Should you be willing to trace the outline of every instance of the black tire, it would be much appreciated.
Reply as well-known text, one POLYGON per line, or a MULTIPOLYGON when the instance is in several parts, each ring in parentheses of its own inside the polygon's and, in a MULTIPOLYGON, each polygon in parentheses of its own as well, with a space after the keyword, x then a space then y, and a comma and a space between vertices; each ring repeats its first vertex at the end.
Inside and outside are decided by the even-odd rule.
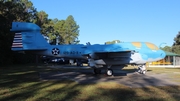
POLYGON ((107 69, 106 73, 108 76, 112 76, 113 74, 113 70, 111 69, 107 69))
POLYGON ((142 74, 146 74, 146 70, 144 70, 143 69, 142 74))

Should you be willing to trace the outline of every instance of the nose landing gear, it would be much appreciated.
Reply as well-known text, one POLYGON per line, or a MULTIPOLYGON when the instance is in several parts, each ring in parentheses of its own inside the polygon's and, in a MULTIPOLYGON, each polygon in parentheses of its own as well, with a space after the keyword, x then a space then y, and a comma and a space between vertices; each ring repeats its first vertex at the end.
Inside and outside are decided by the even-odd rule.
POLYGON ((138 67, 138 71, 137 72, 141 74, 146 74, 146 70, 147 72, 145 65, 141 65, 138 67))

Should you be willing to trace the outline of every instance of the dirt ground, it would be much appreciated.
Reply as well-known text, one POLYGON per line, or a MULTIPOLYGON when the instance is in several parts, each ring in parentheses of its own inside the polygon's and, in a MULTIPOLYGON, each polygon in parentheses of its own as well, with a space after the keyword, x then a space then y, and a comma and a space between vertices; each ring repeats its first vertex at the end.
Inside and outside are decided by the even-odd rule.
MULTIPOLYGON (((92 69, 88 69, 82 68, 84 69, 70 70, 68 72, 67 68, 66 70, 59 70, 52 72, 40 72, 40 79, 43 80, 72 80, 81 84, 88 84, 102 82, 116 82, 133 88, 151 86, 163 86, 176 85, 180 85, 180 82, 176 82, 176 79, 178 80, 179 78, 174 78, 170 77, 165 73, 154 73, 150 71, 146 71, 148 72, 144 75, 136 72, 128 72, 122 71, 118 69, 113 69, 114 73, 114 76, 109 76, 105 75, 105 70, 102 70, 102 73, 97 75, 93 74, 93 70, 92 69)), ((60 66, 59 68, 61 68, 60 66)))

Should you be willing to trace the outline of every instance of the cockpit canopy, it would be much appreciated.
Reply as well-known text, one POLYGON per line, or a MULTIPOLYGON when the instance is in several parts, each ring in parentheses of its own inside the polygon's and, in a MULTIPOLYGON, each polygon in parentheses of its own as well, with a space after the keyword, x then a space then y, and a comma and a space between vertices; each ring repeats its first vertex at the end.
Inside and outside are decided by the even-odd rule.
MULTIPOLYGON (((151 43, 147 42, 143 43, 149 48, 152 50, 159 50, 159 48, 155 45, 151 43)), ((142 43, 140 42, 132 42, 132 43, 135 47, 140 48, 142 47, 142 43)))

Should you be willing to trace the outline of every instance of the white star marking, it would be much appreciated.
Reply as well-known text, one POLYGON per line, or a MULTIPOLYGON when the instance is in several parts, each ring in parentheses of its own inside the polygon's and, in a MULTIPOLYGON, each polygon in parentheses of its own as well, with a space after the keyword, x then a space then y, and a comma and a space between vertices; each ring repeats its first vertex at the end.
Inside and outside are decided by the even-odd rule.
POLYGON ((53 48, 52 51, 53 56, 54 55, 58 55, 60 52, 58 48, 53 48))

